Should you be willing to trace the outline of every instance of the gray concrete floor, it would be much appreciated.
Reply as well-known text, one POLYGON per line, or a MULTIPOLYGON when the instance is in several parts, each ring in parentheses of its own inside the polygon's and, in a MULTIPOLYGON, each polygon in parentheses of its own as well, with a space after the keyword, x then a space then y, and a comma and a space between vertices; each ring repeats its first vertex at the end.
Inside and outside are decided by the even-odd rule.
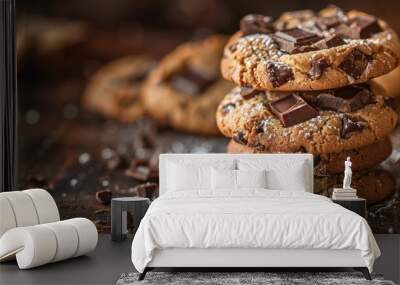
MULTIPOLYGON (((16 262, 9 262, 0 265, 0 285, 34 284, 115 284, 121 274, 125 272, 130 272, 135 271, 130 259, 130 253, 131 239, 120 243, 111 242, 110 235, 100 235, 98 245, 95 251, 88 255, 28 270, 19 270, 17 266, 16 262)), ((385 278, 393 281, 396 283, 400 283, 400 235, 375 235, 376 239, 382 252, 382 256, 376 261, 374 271, 377 273, 383 274, 385 278)))
POLYGON ((130 255, 131 239, 120 243, 111 242, 110 235, 101 234, 99 237, 98 245, 95 251, 86 256, 83 256, 27 270, 19 270, 15 261, 13 262, 2 263, 0 266, 0 285, 27 284, 115 284, 122 273, 127 272, 132 272, 134 268, 131 262, 130 255))

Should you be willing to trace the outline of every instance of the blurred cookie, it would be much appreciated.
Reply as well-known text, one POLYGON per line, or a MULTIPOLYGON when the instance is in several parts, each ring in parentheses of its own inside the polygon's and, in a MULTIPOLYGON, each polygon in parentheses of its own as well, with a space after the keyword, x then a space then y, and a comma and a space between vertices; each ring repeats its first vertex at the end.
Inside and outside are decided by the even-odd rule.
POLYGON ((383 76, 375 78, 372 80, 374 81, 381 85, 384 89, 388 96, 396 98, 400 98, 400 67, 398 67, 389 73, 383 76))
POLYGON ((226 38, 222 36, 211 36, 202 41, 185 43, 178 47, 164 58, 154 70, 150 74, 144 85, 142 98, 147 111, 154 118, 161 124, 167 124, 177 129, 193 133, 212 135, 220 133, 216 125, 215 114, 218 105, 224 96, 234 85, 221 78, 219 71, 219 66, 226 38))
MULTIPOLYGON (((392 196, 395 191, 395 181, 389 172, 379 169, 375 169, 371 170, 363 171, 353 173, 352 182, 351 186, 357 190, 357 196, 367 199, 368 205, 380 202, 392 196)), ((314 193, 320 194, 326 196, 331 197, 332 192, 334 187, 341 187, 343 182, 343 175, 333 175, 329 176, 323 177, 314 176, 314 193)))
POLYGON ((18 19, 17 24, 16 40, 17 44, 17 52, 18 56, 22 56, 26 53, 31 53, 38 55, 46 55, 64 50, 66 48, 77 45, 85 41, 89 31, 88 25, 84 22, 53 18, 46 18, 35 16, 24 15, 18 19))
MULTIPOLYGON (((374 81, 381 85, 384 89, 387 95, 391 97, 395 97, 399 98, 400 96, 400 66, 395 69, 387 74, 373 79, 373 82, 374 81)), ((397 35, 393 40, 394 45, 392 50, 396 53, 399 58, 400 58, 400 41, 397 35)))
POLYGON ((83 103, 86 109, 100 114, 108 118, 115 119, 124 122, 132 122, 141 117, 145 112, 140 95, 143 81, 155 63, 153 60, 139 56, 131 56, 115 60, 101 68, 96 72, 90 81, 85 91, 83 99, 83 103))
MULTIPOLYGON (((352 169, 356 171, 370 168, 384 161, 392 152, 392 145, 389 139, 387 138, 370 145, 351 150, 338 153, 332 153, 317 155, 314 156, 314 174, 320 176, 324 176, 328 174, 333 174, 342 173, 344 170, 344 162, 349 155, 352 161, 352 169)), ((263 151, 243 145, 231 140, 227 147, 227 153, 264 153, 263 151)))
POLYGON ((346 13, 337 8, 330 8, 315 14, 308 10, 290 14, 286 13, 276 23, 269 17, 261 15, 248 15, 241 20, 240 31, 233 35, 226 46, 221 64, 221 70, 224 77, 240 86, 250 86, 256 89, 287 91, 310 90, 319 90, 338 87, 365 82, 372 78, 386 74, 398 66, 399 60, 394 50, 397 36, 393 30, 382 20, 370 15, 354 10, 346 13))
POLYGON ((372 144, 388 136, 394 128, 397 122, 397 113, 393 110, 380 86, 373 84, 357 84, 336 89, 304 92, 283 92, 261 91, 245 87, 233 89, 221 102, 217 112, 217 122, 221 131, 225 136, 233 138, 236 142, 268 152, 306 152, 316 154, 322 154, 337 153, 372 144))

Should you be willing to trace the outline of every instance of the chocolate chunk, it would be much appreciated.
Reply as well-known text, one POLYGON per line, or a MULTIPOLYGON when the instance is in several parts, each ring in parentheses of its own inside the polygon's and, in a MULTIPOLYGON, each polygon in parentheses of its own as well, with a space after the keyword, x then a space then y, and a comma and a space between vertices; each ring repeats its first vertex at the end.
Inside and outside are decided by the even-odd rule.
POLYGON ((294 80, 294 75, 291 68, 288 66, 280 63, 268 62, 266 66, 269 76, 269 78, 273 86, 274 87, 278 87, 286 83, 291 80, 294 80))
POLYGON ((326 49, 342 45, 346 44, 340 35, 332 35, 313 44, 313 46, 317 47, 319 49, 326 49))
POLYGON ((240 90, 240 94, 243 98, 244 99, 250 99, 254 97, 256 95, 262 92, 262 91, 251 88, 253 87, 242 86, 240 90))
POLYGON ((344 100, 341 98, 337 97, 330 93, 320 93, 313 102, 319 109, 326 110, 333 110, 337 111, 341 110, 343 112, 345 111, 343 110, 344 100))
POLYGON ((258 33, 262 33, 266 34, 273 33, 274 31, 273 23, 272 18, 263 15, 253 14, 249 14, 251 15, 247 15, 241 19, 240 24, 240 30, 246 35, 258 33))
POLYGON ((305 121, 314 117, 318 116, 318 111, 306 102, 303 98, 295 94, 291 94, 287 96, 274 102, 269 104, 271 111, 276 115, 283 125, 285 127, 289 127, 305 121))
POLYGON ((232 139, 236 142, 240 144, 245 145, 247 144, 247 140, 242 132, 240 132, 238 133, 234 135, 233 135, 232 139))
MULTIPOLYGON (((279 45, 280 49, 289 53, 297 53, 302 51, 299 47, 309 46, 322 38, 316 34, 309 32, 299 28, 293 28, 291 29, 276 32, 273 36, 273 38, 278 45, 279 45)), ((311 46, 310 49, 314 49, 311 46)))
POLYGON ((328 62, 325 58, 318 58, 311 61, 311 67, 309 71, 309 75, 311 79, 315 80, 320 78, 326 69, 330 66, 328 62))
POLYGON ((371 60, 371 56, 368 55, 364 53, 358 49, 353 49, 345 58, 341 63, 340 62, 339 68, 345 72, 350 76, 355 79, 361 78, 360 77, 368 65, 369 61, 371 60))
POLYGON ((361 39, 365 39, 368 38, 377 33, 382 32, 382 30, 376 18, 372 16, 368 15, 362 15, 349 19, 350 28, 355 31, 354 32, 355 38, 361 39))
POLYGON ((364 127, 364 123, 360 121, 356 121, 352 119, 347 116, 344 116, 342 120, 342 127, 341 134, 341 138, 347 139, 351 137, 353 133, 362 130, 364 127))
POLYGON ((101 204, 108 205, 111 203, 112 193, 110 190, 103 190, 105 191, 100 191, 96 192, 95 196, 97 201, 101 203, 101 204))
POLYGON ((151 199, 154 199, 158 197, 159 193, 159 187, 157 183, 147 182, 148 183, 138 185, 134 187, 133 191, 136 192, 139 197, 143 197, 151 199))
POLYGON ((367 105, 372 103, 372 98, 369 89, 363 87, 358 85, 353 86, 348 86, 344 87, 334 90, 334 94, 328 93, 323 93, 318 95, 314 103, 316 105, 320 108, 324 110, 332 110, 345 113, 357 111, 367 105))
POLYGON ((217 78, 206 75, 187 67, 180 72, 172 75, 167 79, 170 84, 176 89, 181 92, 188 95, 194 96, 199 94, 205 91, 211 84, 215 82, 217 78))
POLYGON ((236 106, 234 103, 229 103, 225 104, 222 108, 223 114, 225 115, 232 111, 236 106))
POLYGON ((93 219, 92 219, 96 225, 96 226, 100 231, 108 229, 109 232, 110 228, 110 220, 111 216, 110 213, 110 209, 105 208, 101 208, 94 211, 93 212, 93 219))

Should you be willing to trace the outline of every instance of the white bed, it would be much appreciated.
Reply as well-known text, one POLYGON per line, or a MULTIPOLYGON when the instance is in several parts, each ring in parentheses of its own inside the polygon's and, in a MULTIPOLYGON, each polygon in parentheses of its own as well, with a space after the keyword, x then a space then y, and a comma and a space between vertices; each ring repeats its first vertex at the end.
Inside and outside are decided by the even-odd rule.
POLYGON ((344 267, 353 267, 361 270, 367 279, 380 252, 368 224, 362 217, 335 204, 325 197, 313 194, 313 156, 308 154, 234 154, 161 154, 160 159, 160 197, 153 202, 142 221, 134 238, 132 246, 132 262, 143 278, 147 271, 156 267, 344 267), (218 181, 218 177, 224 173, 235 173, 235 185, 231 187, 222 180, 218 181), (265 171, 266 186, 262 188, 245 186, 260 183, 256 181, 264 173, 259 170, 265 171), (192 177, 191 169, 198 169, 192 177), (215 173, 209 174, 210 166, 215 173))

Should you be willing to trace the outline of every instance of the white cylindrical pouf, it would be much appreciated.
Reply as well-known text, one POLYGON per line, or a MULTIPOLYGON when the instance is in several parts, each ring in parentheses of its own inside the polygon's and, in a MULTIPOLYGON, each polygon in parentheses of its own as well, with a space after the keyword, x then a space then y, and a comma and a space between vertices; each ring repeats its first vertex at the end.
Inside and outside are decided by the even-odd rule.
POLYGON ((12 229, 5 233, 0 240, 0 257, 4 257, 5 254, 16 254, 17 263, 20 269, 27 269, 46 264, 52 261, 56 253, 57 246, 56 237, 53 231, 50 229, 41 225, 35 225, 37 226, 20 227, 12 229))
POLYGON ((57 246, 56 254, 51 262, 55 262, 73 257, 78 249, 78 234, 74 227, 69 223, 65 221, 60 221, 62 222, 57 222, 45 224, 41 226, 46 227, 52 230, 56 236, 57 246))
POLYGON ((33 202, 36 209, 37 215, 38 213, 39 224, 49 223, 59 221, 60 218, 57 206, 52 196, 46 190, 40 189, 28 189, 28 190, 21 191, 29 195, 33 202))
POLYGON ((17 227, 22 227, 35 225, 39 223, 37 212, 32 200, 29 195, 21 191, 13 191, 9 192, 4 192, 0 195, 4 197, 9 201, 14 213, 17 227))
POLYGON ((82 255, 94 250, 96 248, 98 239, 98 233, 94 223, 89 220, 85 218, 74 218, 64 221, 71 224, 76 230, 78 234, 79 241, 78 242, 78 248, 74 256, 75 257, 82 255))
POLYGON ((12 208, 9 201, 4 197, 0 195, 0 237, 7 231, 10 229, 14 228, 17 226, 15 216, 12 208))

